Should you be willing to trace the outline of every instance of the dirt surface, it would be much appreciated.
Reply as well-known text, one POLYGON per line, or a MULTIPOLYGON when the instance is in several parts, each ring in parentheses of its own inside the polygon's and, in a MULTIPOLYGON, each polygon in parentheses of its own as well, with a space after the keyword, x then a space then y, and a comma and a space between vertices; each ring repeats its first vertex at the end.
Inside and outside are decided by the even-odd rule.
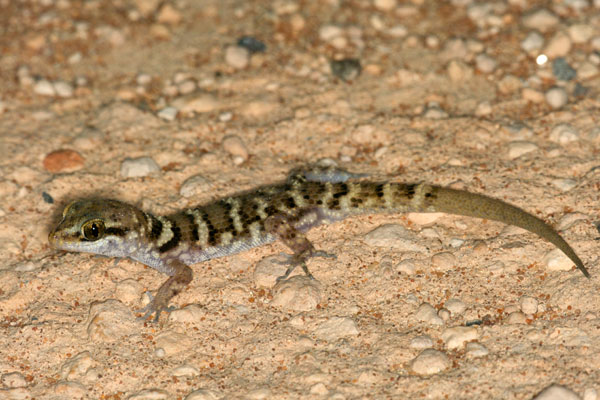
POLYGON ((551 385, 558 385, 539 398, 595 400, 600 380, 600 294, 598 290, 598 224, 600 130, 597 125, 599 102, 600 5, 598 1, 366 1, 152 1, 0 0, 0 399, 67 399, 367 398, 532 399, 551 385), (290 169, 321 161, 381 179, 449 185, 503 199, 551 222, 579 254, 592 275, 587 279, 546 242, 530 233, 494 222, 448 215, 361 216, 311 230, 308 239, 337 258, 314 258, 308 264, 317 281, 294 277, 289 286, 275 285, 277 263, 266 257, 289 251, 280 242, 193 266, 195 280, 171 302, 177 309, 155 324, 137 319, 139 310, 167 277, 137 262, 51 250, 47 237, 69 200, 95 196, 117 198, 159 215, 285 178, 290 169), (413 247, 399 249, 396 234, 413 247))

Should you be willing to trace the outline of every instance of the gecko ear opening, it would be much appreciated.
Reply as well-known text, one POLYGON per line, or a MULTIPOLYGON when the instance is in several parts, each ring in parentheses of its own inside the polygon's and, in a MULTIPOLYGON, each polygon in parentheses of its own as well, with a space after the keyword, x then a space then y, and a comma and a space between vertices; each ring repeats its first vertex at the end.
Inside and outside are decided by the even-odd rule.
POLYGON ((93 219, 86 222, 82 225, 81 232, 84 238, 89 241, 95 241, 103 237, 105 230, 105 226, 103 221, 99 219, 93 219))

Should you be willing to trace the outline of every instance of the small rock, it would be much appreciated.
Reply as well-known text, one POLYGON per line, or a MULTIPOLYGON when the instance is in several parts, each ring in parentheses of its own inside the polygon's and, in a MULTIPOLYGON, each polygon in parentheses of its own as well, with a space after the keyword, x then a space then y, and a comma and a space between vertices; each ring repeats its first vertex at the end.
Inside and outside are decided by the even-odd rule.
POLYGON ((511 160, 515 159, 523 155, 537 150, 538 146, 533 143, 525 141, 515 141, 508 144, 508 158, 511 160))
POLYGON ((424 349, 433 347, 433 341, 430 336, 426 335, 421 335, 416 337, 411 340, 410 345, 411 348, 420 349, 424 349))
POLYGON ((195 175, 186 179, 181 186, 179 191, 180 195, 186 198, 192 197, 197 195, 208 190, 209 182, 206 178, 200 175, 195 175))
POLYGON ((56 91, 54 85, 46 79, 42 79, 38 81, 34 85, 33 89, 34 93, 44 96, 54 96, 56 95, 56 91))
POLYGON ((227 64, 236 69, 243 69, 247 67, 249 63, 250 59, 250 53, 247 48, 242 47, 238 46, 228 46, 225 51, 225 60, 227 64))
POLYGON ((562 107, 567 104, 568 98, 567 92, 563 88, 559 87, 553 87, 546 92, 545 97, 547 103, 554 109, 558 109, 562 107))
POLYGON ((73 89, 72 85, 66 82, 62 81, 57 81, 53 83, 54 90, 56 94, 57 95, 64 98, 72 97, 73 95, 73 89))
POLYGON ((544 102, 545 100, 545 94, 537 90, 530 88, 523 88, 522 92, 521 93, 522 98, 527 101, 538 104, 544 102))
POLYGON ((197 83, 193 80, 186 80, 182 82, 181 82, 177 85, 177 89, 179 93, 183 95, 187 95, 194 92, 197 88, 197 83))
POLYGON ((152 158, 148 157, 140 157, 135 159, 127 158, 122 162, 121 167, 121 175, 126 178, 135 177, 143 177, 152 174, 160 172, 160 168, 156 162, 152 158))
POLYGON ((87 331, 88 337, 92 342, 99 343, 99 342, 112 343, 120 340, 131 332, 135 328, 136 322, 128 307, 119 301, 113 299, 109 299, 105 301, 92 303, 88 316, 87 325, 87 331))
POLYGON ((223 398, 225 397, 221 394, 212 390, 206 389, 197 389, 187 395, 184 400, 217 400, 223 398))
POLYGON ((339 60, 333 60, 330 62, 330 66, 332 74, 337 77, 344 81, 351 81, 355 79, 361 74, 362 68, 360 61, 358 59, 350 58, 347 58, 339 60))
POLYGON ((566 33, 562 32, 557 32, 548 42, 543 52, 548 58, 553 59, 559 57, 563 57, 569 54, 572 47, 572 43, 570 37, 566 33))
POLYGON ((537 32, 530 32, 526 37, 521 43, 521 48, 527 52, 537 52, 541 49, 544 44, 544 37, 537 32))
POLYGON ((343 31, 340 27, 333 25, 323 25, 319 30, 319 36, 321 40, 328 42, 334 39, 343 35, 343 31))
POLYGON ((548 270, 553 271, 568 271, 572 269, 574 264, 562 251, 558 249, 554 249, 547 253, 543 258, 543 262, 546 266, 548 270))
POLYGON ((537 311, 538 305, 538 301, 534 297, 523 295, 519 300, 519 305, 522 312, 529 315, 535 314, 537 311))
POLYGON ((429 375, 436 374, 449 368, 452 365, 449 359, 445 354, 440 351, 432 349, 424 349, 411 363, 411 369, 416 373, 420 375, 429 375))
POLYGON ((266 51, 266 45, 262 42, 254 37, 248 36, 244 36, 239 38, 237 42, 237 46, 245 48, 252 54, 266 51))
POLYGON ((375 8, 381 11, 389 11, 393 9, 397 6, 396 0, 374 0, 374 4, 375 8))
POLYGON ((157 114, 157 116, 162 119, 168 121, 174 121, 177 116, 178 112, 177 108, 173 107, 167 107, 160 110, 157 114))
POLYGON ((554 60, 552 64, 552 70, 555 77, 559 80, 566 81, 570 81, 576 77, 576 70, 568 64, 565 58, 559 57, 554 60))
POLYGON ((424 118, 425 118, 433 120, 439 120, 448 118, 448 113, 443 110, 437 103, 430 103, 432 104, 428 104, 422 114, 424 118))
POLYGON ((233 156, 239 156, 244 160, 248 160, 248 151, 245 144, 239 136, 235 135, 228 135, 223 138, 222 143, 223 149, 228 153, 233 156))
POLYGON ((78 380, 84 377, 88 371, 88 370, 92 368, 95 362, 91 355, 90 351, 84 351, 65 361, 61 367, 60 374, 61 379, 72 381, 78 380))
POLYGON ((321 286, 319 282, 304 275, 297 275, 285 280, 277 282, 273 289, 273 298, 271 305, 299 312, 303 312, 313 310, 317 307, 321 299, 321 286))
POLYGON ((314 334, 318 337, 325 340, 332 341, 345 337, 358 335, 359 331, 355 323, 352 319, 344 317, 332 317, 322 323, 315 329, 314 334))
POLYGON ((182 114, 201 113, 207 113, 216 111, 222 108, 222 105, 217 98, 209 94, 201 94, 195 95, 181 97, 173 101, 172 106, 178 109, 182 114))
POLYGON ((571 125, 564 123, 565 124, 560 124, 554 127, 550 133, 549 139, 554 142, 563 145, 567 144, 571 142, 579 140, 579 131, 571 125))
POLYGON ((472 326, 455 326, 444 330, 441 335, 442 339, 446 344, 447 349, 451 349, 462 348, 466 342, 478 339, 478 331, 476 327, 472 326))
POLYGON ((484 73, 489 73, 493 72, 496 68, 497 66, 497 62, 493 58, 488 55, 484 54, 479 54, 481 55, 476 56, 475 60, 476 64, 478 70, 484 73))
POLYGON ((437 315, 445 322, 449 321, 451 317, 451 315, 450 311, 444 308, 442 308, 438 311, 437 315))
POLYGON ((200 375, 200 371, 195 367, 191 365, 187 364, 184 364, 173 369, 172 371, 172 375, 178 377, 194 377, 200 375))
POLYGON ((462 61, 454 59, 448 63, 447 69, 447 73, 449 77, 452 82, 462 82, 471 79, 474 73, 471 67, 462 61))
POLYGON ((280 106, 281 105, 274 101, 265 101, 257 100, 255 101, 247 102, 240 107, 240 114, 246 118, 253 119, 261 119, 275 114, 280 106))
POLYGON ((410 275, 414 274, 416 271, 416 267, 413 261, 414 260, 404 260, 397 264, 396 269, 399 272, 406 273, 404 274, 410 275))
POLYGON ((517 311, 510 313, 506 319, 506 323, 509 324, 526 324, 527 322, 527 317, 524 313, 517 311))
POLYGON ((465 311, 466 307, 465 303, 463 302, 459 299, 449 299, 444 303, 444 307, 448 309, 454 315, 459 315, 463 313, 465 311))
POLYGON ((565 179, 555 179, 551 181, 552 185, 564 192, 568 191, 577 186, 577 182, 575 180, 567 178, 563 178, 565 179))
POLYGON ((483 357, 489 354, 489 350, 483 345, 477 342, 470 342, 466 344, 465 349, 466 356, 470 358, 474 358, 483 357))
POLYGON ((483 101, 479 103, 478 103, 476 108, 475 111, 475 115, 479 117, 482 117, 491 115, 493 110, 491 103, 488 101, 483 101))
POLYGON ((533 398, 533 400, 580 400, 580 397, 574 392, 568 388, 561 385, 553 384, 546 388, 533 398))
POLYGON ((127 400, 166 400, 170 398, 169 394, 167 391, 160 389, 147 389, 132 393, 127 398, 127 400))
POLYGON ((456 267, 457 263, 457 259, 452 253, 448 252, 441 252, 432 256, 431 261, 432 266, 434 270, 441 271, 447 271, 452 269, 456 267))
POLYGON ((522 22, 524 26, 530 29, 534 29, 539 31, 544 32, 556 26, 560 21, 556 15, 544 8, 543 8, 527 14, 523 17, 522 22))
POLYGON ((573 43, 580 44, 588 42, 594 35, 594 26, 587 24, 575 24, 568 27, 568 33, 573 43))
POLYGON ((417 213, 414 212, 406 214, 407 219, 411 222, 418 225, 424 226, 428 226, 433 224, 441 217, 445 215, 444 213, 435 212, 433 213, 417 213))
POLYGON ((157 16, 156 17, 156 21, 162 24, 176 25, 180 23, 182 19, 181 13, 177 10, 169 3, 165 3, 161 8, 157 16))
POLYGON ((398 224, 387 224, 379 227, 370 232, 365 235, 365 243, 372 246, 382 247, 396 249, 400 251, 405 251, 422 252, 426 250, 425 246, 420 243, 421 242, 418 238, 417 235, 398 224))
POLYGON ((84 159, 77 151, 66 149, 57 150, 50 153, 44 158, 43 165, 46 170, 53 173, 72 172, 81 169, 84 165, 84 159))
POLYGON ((27 382, 25 377, 21 373, 17 372, 13 372, 7 373, 2 374, 0 380, 5 388, 18 388, 27 386, 27 382))
POLYGON ((419 321, 425 322, 431 325, 443 325, 443 320, 438 316, 435 308, 428 303, 422 303, 417 310, 415 314, 415 318, 419 321))

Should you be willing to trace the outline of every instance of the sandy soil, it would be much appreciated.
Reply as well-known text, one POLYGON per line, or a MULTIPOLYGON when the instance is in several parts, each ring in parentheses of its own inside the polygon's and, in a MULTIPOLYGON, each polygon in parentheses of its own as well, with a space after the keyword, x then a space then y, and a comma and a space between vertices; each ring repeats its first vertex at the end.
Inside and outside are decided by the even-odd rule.
POLYGON ((600 130, 597 126, 600 52, 600 7, 586 1, 406 1, 143 1, 0 0, 0 399, 66 399, 369 398, 532 399, 550 385, 561 385, 542 398, 596 398, 600 375, 600 329, 597 257, 600 130), (377 178, 450 185, 501 198, 551 222, 572 245, 592 273, 589 280, 537 236, 499 223, 447 215, 362 216, 312 230, 308 236, 317 248, 336 254, 338 259, 316 258, 309 263, 317 282, 294 278, 289 287, 273 287, 278 265, 266 257, 288 251, 280 242, 193 266, 196 276, 186 291, 172 300, 177 310, 154 324, 135 319, 148 298, 144 292, 156 290, 166 277, 140 263, 52 250, 46 238, 66 203, 79 197, 102 196, 128 201, 156 213, 164 213, 283 179, 290 169, 322 160, 377 178), (329 62, 348 58, 360 60, 361 74, 348 62, 349 75, 333 76, 329 62), (266 45, 266 51, 251 53, 235 44, 241 36, 252 36, 266 45), (393 226, 376 242, 369 233, 388 223, 393 226), (413 247, 400 250, 393 239, 399 231, 413 247))

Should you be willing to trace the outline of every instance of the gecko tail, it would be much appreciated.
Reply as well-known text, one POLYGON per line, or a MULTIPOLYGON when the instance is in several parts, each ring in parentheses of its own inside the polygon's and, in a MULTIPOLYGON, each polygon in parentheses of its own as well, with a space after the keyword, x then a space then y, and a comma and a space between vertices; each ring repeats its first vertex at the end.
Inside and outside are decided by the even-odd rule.
POLYGON ((577 267, 586 277, 590 279, 590 274, 571 246, 547 223, 543 220, 517 207, 500 200, 483 195, 449 188, 429 185, 422 185, 420 192, 423 211, 434 211, 494 220, 522 228, 534 233, 553 244, 572 260, 577 267))

